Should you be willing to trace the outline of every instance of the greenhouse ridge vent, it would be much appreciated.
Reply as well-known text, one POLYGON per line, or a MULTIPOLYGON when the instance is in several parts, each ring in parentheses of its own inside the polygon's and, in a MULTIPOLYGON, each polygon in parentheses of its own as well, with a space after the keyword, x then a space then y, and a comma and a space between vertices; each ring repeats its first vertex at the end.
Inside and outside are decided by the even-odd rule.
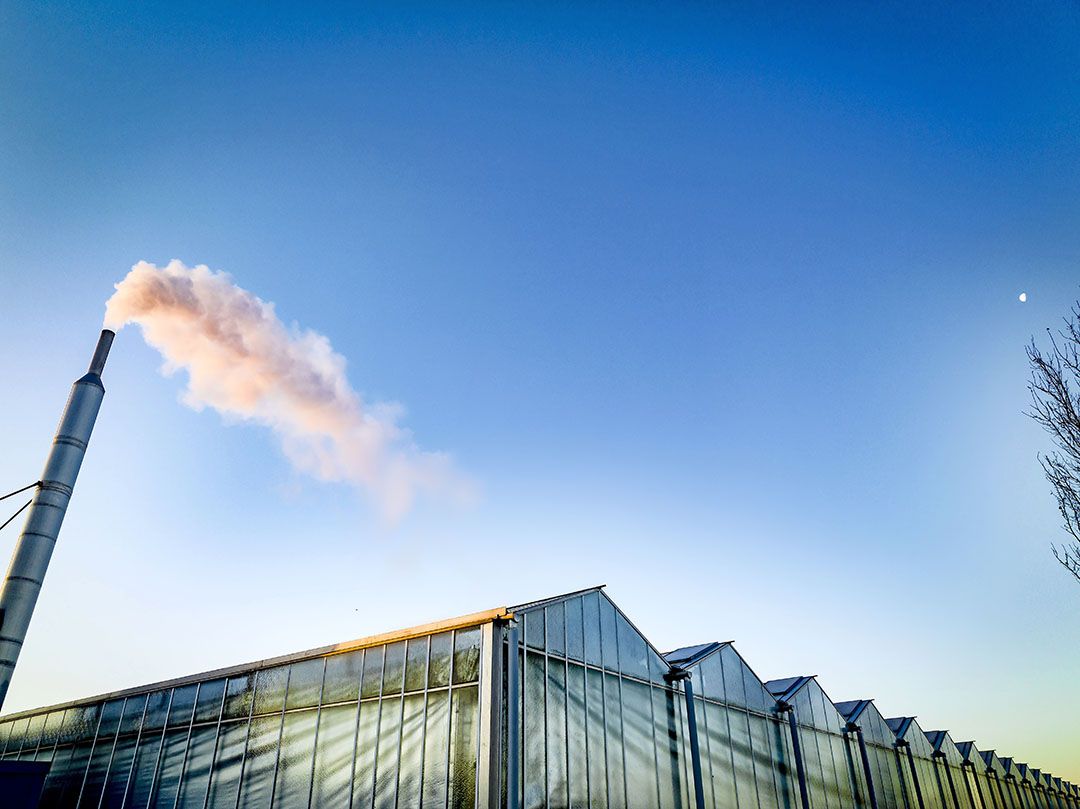
POLYGON ((729 642, 710 642, 661 653, 599 587, 339 644, 0 717, 0 767, 38 767, 45 778, 39 807, 114 809, 412 809, 581 807, 635 809, 1080 809, 1080 790, 1067 781, 943 730, 924 730, 913 716, 886 718, 870 699, 833 702, 813 675, 762 681, 729 642))

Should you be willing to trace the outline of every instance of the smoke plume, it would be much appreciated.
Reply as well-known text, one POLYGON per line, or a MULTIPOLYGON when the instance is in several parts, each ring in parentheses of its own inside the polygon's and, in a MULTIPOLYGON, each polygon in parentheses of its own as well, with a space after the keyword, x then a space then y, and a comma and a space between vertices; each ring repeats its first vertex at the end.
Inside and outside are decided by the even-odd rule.
POLYGON ((326 336, 281 322, 273 306, 234 284, 230 276, 202 265, 190 268, 175 259, 163 268, 144 261, 135 264, 107 303, 105 322, 110 329, 137 322, 147 342, 163 355, 165 375, 184 369, 189 381, 182 400, 193 409, 212 408, 227 418, 253 422, 269 427, 280 440, 285 455, 297 469, 320 480, 346 482, 370 494, 389 518, 404 515, 420 490, 457 494, 465 487, 445 454, 421 451, 398 422, 402 409, 396 404, 366 404, 346 379, 346 358, 335 352, 326 336))

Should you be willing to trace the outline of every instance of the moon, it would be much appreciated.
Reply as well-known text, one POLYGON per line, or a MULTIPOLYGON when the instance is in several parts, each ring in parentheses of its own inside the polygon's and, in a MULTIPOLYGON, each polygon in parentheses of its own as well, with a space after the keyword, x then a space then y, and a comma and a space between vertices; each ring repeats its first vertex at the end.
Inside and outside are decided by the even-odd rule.
POLYGON ((1025 292, 1021 292, 1018 297, 1019 301, 1022 303, 1027 301, 1027 293, 1025 292))

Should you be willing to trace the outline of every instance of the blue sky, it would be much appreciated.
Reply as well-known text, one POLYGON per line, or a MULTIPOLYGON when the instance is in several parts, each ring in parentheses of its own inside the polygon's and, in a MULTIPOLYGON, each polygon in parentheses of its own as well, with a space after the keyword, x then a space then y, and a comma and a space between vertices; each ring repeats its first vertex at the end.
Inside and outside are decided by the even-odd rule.
POLYGON ((3 282, 4 447, 0 476, 12 489, 37 476, 69 384, 85 366, 112 287, 136 261, 206 263, 275 305, 281 318, 324 333, 348 360, 350 382, 368 398, 401 402, 420 447, 448 451, 483 492, 469 508, 428 499, 391 527, 355 491, 295 474, 267 431, 179 405, 183 377, 162 378, 159 358, 131 328, 120 334, 106 373, 107 398, 6 708, 49 703, 603 582, 659 647, 732 638, 762 677, 816 673, 834 700, 874 697, 886 716, 903 714, 1079 781, 1080 732, 1058 701, 1080 670, 1080 592, 1047 554, 1058 520, 1034 456, 1046 440, 1025 418, 1025 341, 1056 321, 1078 295, 1078 12, 1068 4, 862 7, 556 6, 386 7, 57 4, 12 2, 0 11, 0 264, 3 282))

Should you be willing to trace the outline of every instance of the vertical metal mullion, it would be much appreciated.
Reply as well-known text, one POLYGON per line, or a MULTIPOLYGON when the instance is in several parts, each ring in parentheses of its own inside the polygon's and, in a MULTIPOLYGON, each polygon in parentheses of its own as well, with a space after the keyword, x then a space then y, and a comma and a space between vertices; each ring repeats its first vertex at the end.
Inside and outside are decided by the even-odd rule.
MULTIPOLYGON (((316 719, 315 732, 312 751, 312 758, 308 798, 305 806, 310 807, 313 794, 315 771, 316 755, 318 743, 323 696, 325 691, 325 685, 327 662, 327 658, 323 656, 322 661, 323 667, 320 685, 320 691, 316 708, 316 719)), ((278 757, 280 761, 280 752, 283 741, 283 733, 284 715, 283 718, 282 730, 279 736, 278 757)), ((286 707, 287 703, 288 691, 286 691, 286 707)))
POLYGON ((380 744, 384 696, 384 691, 386 656, 388 643, 381 646, 382 651, 380 671, 378 686, 378 712, 376 724, 375 739, 373 755, 371 803, 371 809, 374 809, 378 786, 379 768, 378 754, 380 744))
POLYGON ((445 769, 447 782, 444 799, 444 808, 449 806, 450 795, 451 791, 450 752, 453 741, 454 718, 453 713, 454 679, 455 669, 455 655, 457 630, 453 630, 451 637, 450 668, 448 687, 448 735, 445 754, 445 769))
MULTIPOLYGON (((426 639, 424 679, 421 692, 423 699, 423 720, 421 724, 420 753, 420 769, 418 777, 420 786, 420 799, 422 805, 423 799, 423 789, 425 769, 426 749, 426 729, 428 714, 430 671, 430 664, 432 636, 428 635, 426 639)), ((406 671, 408 657, 406 649, 406 671)))
MULTIPOLYGON (((404 726, 404 676, 407 669, 408 653, 408 640, 406 642, 404 654, 401 693, 398 723, 399 726, 397 744, 397 776, 395 780, 394 791, 394 806, 397 807, 400 786, 401 774, 401 756, 403 744, 404 726)), ((384 656, 384 667, 385 665, 385 654, 384 656)))
MULTIPOLYGON (((273 807, 276 795, 277 777, 279 769, 283 739, 283 732, 289 686, 291 682, 292 665, 290 665, 286 678, 285 688, 282 699, 282 705, 279 723, 279 733, 275 756, 275 765, 271 785, 269 805, 273 807)), ((249 718, 248 734, 245 743, 245 748, 237 796, 238 807, 244 769, 246 762, 248 745, 250 741, 251 725, 252 720, 249 718)), ((253 716, 254 702, 257 695, 257 686, 258 682, 256 679, 256 689, 253 693, 251 716, 253 716)))
POLYGON ((355 794, 356 761, 357 761, 359 737, 359 723, 362 700, 362 694, 367 648, 361 651, 360 666, 360 678, 358 683, 356 716, 354 723, 354 739, 352 761, 349 782, 349 800, 348 809, 353 809, 355 794))
POLYGON ((519 809, 521 801, 519 791, 521 766, 521 719, 520 715, 522 686, 519 671, 519 632, 517 621, 513 620, 510 625, 507 636, 507 809, 519 809))

